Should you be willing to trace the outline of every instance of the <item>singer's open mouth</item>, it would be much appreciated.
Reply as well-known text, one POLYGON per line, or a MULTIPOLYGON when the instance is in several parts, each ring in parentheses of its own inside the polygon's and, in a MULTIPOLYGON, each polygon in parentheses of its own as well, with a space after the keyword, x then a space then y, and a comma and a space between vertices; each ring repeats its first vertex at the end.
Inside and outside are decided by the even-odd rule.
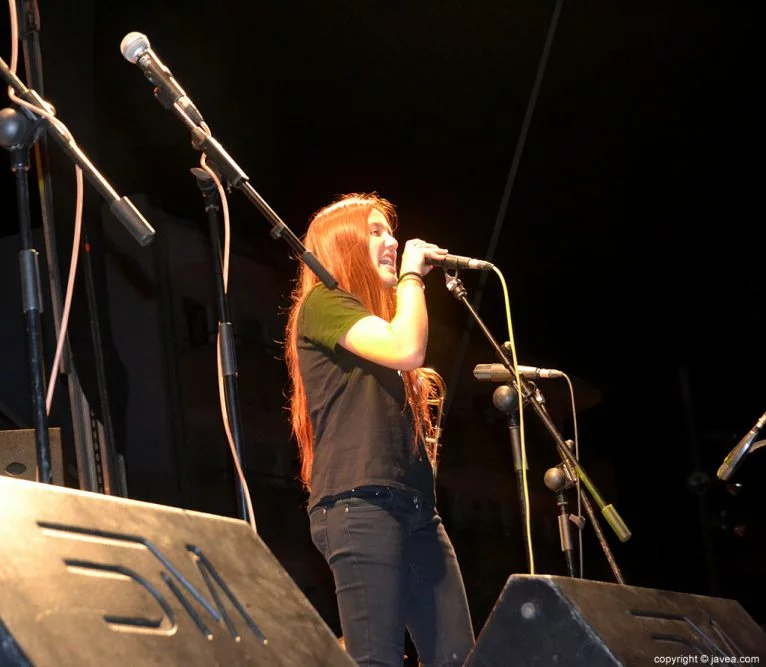
POLYGON ((380 257, 379 264, 382 266, 387 266, 395 269, 396 261, 395 256, 389 255, 391 254, 387 254, 380 257))

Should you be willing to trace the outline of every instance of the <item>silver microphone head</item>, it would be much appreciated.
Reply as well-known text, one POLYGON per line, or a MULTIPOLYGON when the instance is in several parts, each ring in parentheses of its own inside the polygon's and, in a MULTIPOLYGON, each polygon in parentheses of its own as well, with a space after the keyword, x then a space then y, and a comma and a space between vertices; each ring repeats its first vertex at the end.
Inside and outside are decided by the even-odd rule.
POLYGON ((130 32, 122 40, 120 46, 120 50, 124 58, 130 62, 135 64, 139 57, 145 52, 151 48, 148 38, 143 34, 139 32, 130 32))

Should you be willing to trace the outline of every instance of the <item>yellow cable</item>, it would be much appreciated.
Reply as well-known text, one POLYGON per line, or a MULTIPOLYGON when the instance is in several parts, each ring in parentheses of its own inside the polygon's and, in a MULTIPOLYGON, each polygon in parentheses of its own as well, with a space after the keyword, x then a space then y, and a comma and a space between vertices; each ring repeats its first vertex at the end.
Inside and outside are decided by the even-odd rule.
POLYGON ((528 547, 530 574, 535 574, 535 570, 531 529, 531 509, 530 505, 527 475, 527 464, 525 434, 523 400, 521 378, 518 368, 518 363, 513 332, 509 296, 506 282, 502 273, 497 267, 493 265, 493 270, 499 277, 503 290, 507 323, 514 373, 518 390, 518 403, 522 475, 522 488, 526 509, 525 530, 528 547))

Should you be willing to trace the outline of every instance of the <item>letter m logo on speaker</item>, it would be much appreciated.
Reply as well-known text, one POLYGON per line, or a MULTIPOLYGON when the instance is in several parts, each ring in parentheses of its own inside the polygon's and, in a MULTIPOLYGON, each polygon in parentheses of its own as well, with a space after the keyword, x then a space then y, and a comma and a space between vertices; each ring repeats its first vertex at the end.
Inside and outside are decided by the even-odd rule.
POLYGON ((0 665, 44 666, 70 664, 89 667, 108 665, 243 665, 329 667, 354 665, 325 623, 258 536, 243 521, 23 481, 0 478, 0 585, 0 665))

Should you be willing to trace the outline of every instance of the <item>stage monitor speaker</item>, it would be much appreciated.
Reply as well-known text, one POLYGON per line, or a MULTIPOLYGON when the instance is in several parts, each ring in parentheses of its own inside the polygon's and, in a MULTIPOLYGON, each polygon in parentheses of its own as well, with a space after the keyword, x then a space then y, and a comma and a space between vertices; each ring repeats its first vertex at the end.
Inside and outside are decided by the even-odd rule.
MULTIPOLYGON (((0 430, 0 475, 34 481, 36 480, 37 459, 34 429, 12 429, 10 430, 0 430)), ((51 426, 48 430, 49 437, 51 466, 53 483, 57 485, 64 485, 64 471, 62 459, 61 428, 51 426)))
POLYGON ((108 665, 168 666, 251 665, 274 667, 354 667, 326 624, 259 537, 244 521, 42 484, 0 477, 0 665, 101 667, 108 665))
POLYGON ((659 664, 716 664, 734 663, 739 658, 766 657, 766 634, 745 611, 740 604, 732 600, 555 576, 513 575, 509 579, 478 638, 476 645, 464 667, 505 667, 509 665, 551 666, 562 667, 651 666, 659 664))

